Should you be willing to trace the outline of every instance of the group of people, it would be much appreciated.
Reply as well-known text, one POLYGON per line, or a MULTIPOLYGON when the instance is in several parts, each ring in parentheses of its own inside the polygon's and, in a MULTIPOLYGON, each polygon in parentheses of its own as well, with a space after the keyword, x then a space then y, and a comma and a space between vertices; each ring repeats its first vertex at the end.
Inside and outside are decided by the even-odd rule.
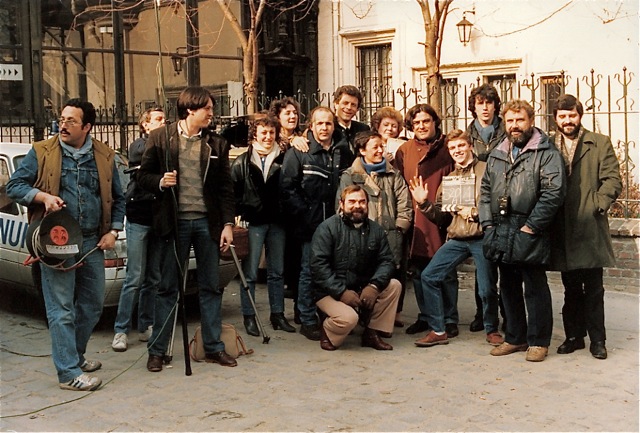
POLYGON ((150 108, 139 119, 143 136, 129 148, 131 180, 124 198, 110 149, 90 136, 96 113, 90 103, 72 100, 63 108, 59 135, 35 144, 7 186, 8 194, 35 213, 54 212, 65 206, 81 223, 86 249, 99 245, 84 266, 67 273, 44 268, 42 282, 60 388, 95 391, 102 381, 90 374, 102 365, 84 358, 87 341, 102 309, 104 289, 100 284, 102 250, 114 247, 125 213, 129 258, 114 330, 113 350, 127 350, 135 293, 139 293, 137 326, 140 341, 148 341, 148 371, 161 372, 168 349, 181 280, 192 246, 196 259, 205 361, 231 367, 237 365, 220 340, 222 288, 218 287, 218 254, 231 246, 236 215, 248 225, 249 253, 243 264, 247 285, 240 290, 243 324, 248 335, 260 335, 249 296, 254 294, 262 252, 266 263, 270 321, 274 330, 297 332, 285 316, 285 292, 291 292, 300 333, 329 351, 337 350, 360 323, 362 346, 382 350, 394 349, 385 339, 404 324, 401 314, 409 275, 420 314, 406 329, 406 334, 425 334, 414 342, 419 348, 446 344, 459 334, 457 265, 472 256, 476 266, 476 313, 469 330, 484 331, 494 357, 526 350, 527 361, 543 361, 547 355, 552 333, 552 308, 546 270, 560 270, 566 297, 562 312, 566 339, 556 351, 563 355, 583 348, 588 333, 591 354, 600 360, 608 357, 605 344, 603 268, 614 264, 606 212, 622 190, 618 162, 609 138, 582 127, 583 105, 573 95, 560 95, 553 111, 558 130, 551 137, 534 125, 534 110, 527 102, 517 99, 502 103, 496 89, 486 83, 472 90, 468 105, 474 119, 464 131, 456 129, 444 135, 439 114, 429 104, 416 104, 403 115, 389 106, 375 112, 370 127, 354 119, 362 103, 362 93, 353 85, 340 86, 334 94, 333 109, 319 105, 309 113, 306 127, 302 128, 300 106, 292 97, 274 101, 270 110, 255 115, 250 126, 247 151, 229 163, 229 144, 210 129, 215 101, 203 87, 188 87, 177 99, 178 121, 166 126, 161 108, 150 108), (412 133, 410 139, 399 140, 403 127, 412 133), (499 328, 500 309, 503 319, 504 337, 499 328))

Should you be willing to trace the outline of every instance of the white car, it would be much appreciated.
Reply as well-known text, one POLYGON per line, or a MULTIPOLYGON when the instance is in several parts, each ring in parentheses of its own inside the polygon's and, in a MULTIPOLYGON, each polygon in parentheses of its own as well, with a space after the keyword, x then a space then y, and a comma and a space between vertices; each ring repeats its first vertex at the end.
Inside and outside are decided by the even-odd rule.
MULTIPOLYGON (((26 244, 26 236, 28 225, 26 207, 18 204, 6 195, 6 186, 10 177, 30 149, 32 145, 21 143, 10 143, 2 142, 0 146, 0 284, 28 293, 41 298, 41 291, 38 267, 23 264, 29 256, 26 244)), ((122 232, 114 249, 105 251, 105 306, 117 306, 126 271, 126 233, 122 232)), ((237 274, 237 270, 233 262, 225 261, 220 261, 219 276, 220 286, 225 287, 237 274)), ((187 294, 193 293, 197 291, 195 270, 196 266, 193 250, 189 265, 187 294)), ((121 184, 125 190, 129 180, 129 176, 123 172, 128 166, 126 158, 118 153, 116 160, 120 176, 121 184)))

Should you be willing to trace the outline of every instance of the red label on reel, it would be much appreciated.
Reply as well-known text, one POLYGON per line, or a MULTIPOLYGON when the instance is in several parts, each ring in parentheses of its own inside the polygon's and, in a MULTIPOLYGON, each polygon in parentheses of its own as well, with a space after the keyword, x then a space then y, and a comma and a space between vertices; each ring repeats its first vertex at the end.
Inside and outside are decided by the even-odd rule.
POLYGON ((68 244, 69 239, 69 235, 67 231, 63 226, 58 225, 53 227, 52 227, 49 233, 49 237, 54 244, 59 246, 68 244))

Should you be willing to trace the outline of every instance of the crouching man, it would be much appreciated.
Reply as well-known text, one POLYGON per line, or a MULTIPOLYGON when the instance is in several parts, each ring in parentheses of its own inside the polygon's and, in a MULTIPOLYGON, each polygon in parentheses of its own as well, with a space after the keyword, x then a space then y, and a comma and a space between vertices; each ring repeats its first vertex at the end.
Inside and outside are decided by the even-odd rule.
POLYGON ((391 277, 395 269, 392 253, 383 228, 377 223, 368 219, 368 195, 359 185, 349 185, 342 191, 339 203, 339 213, 324 221, 317 229, 312 240, 310 265, 318 309, 326 316, 321 327, 321 349, 334 350, 342 345, 345 339, 360 321, 365 327, 362 337, 362 346, 382 350, 392 350, 392 346, 382 340, 379 335, 390 335, 393 329, 396 309, 401 290, 401 284, 391 277))

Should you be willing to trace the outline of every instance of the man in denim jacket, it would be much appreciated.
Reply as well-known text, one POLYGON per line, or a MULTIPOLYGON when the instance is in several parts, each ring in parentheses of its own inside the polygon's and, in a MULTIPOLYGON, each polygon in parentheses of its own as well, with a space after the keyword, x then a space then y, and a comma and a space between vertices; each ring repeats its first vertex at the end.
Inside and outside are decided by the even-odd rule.
POLYGON ((35 143, 7 185, 7 195, 29 208, 30 222, 43 214, 59 211, 64 208, 79 223, 83 237, 82 248, 76 258, 82 257, 97 246, 98 248, 85 258, 81 267, 67 272, 42 265, 42 287, 52 344, 52 359, 57 370, 60 389, 92 391, 100 387, 101 379, 85 374, 101 368, 101 362, 86 360, 84 356, 89 338, 102 313, 105 289, 104 250, 114 248, 118 234, 123 228, 125 201, 115 162, 115 152, 105 144, 91 138, 90 131, 97 117, 92 103, 73 98, 65 104, 59 120, 60 133, 49 139, 35 143))

